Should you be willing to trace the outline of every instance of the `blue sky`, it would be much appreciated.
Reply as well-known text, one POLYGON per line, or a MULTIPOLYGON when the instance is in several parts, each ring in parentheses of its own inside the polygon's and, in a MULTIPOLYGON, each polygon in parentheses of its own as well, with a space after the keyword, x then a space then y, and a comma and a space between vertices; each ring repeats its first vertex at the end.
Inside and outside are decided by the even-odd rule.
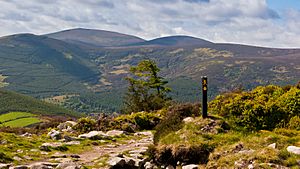
POLYGON ((268 0, 267 2, 270 7, 271 8, 279 12, 281 12, 283 10, 293 9, 297 9, 300 10, 300 0, 268 0))
POLYGON ((187 35, 221 43, 227 42, 272 47, 295 47, 300 48, 300 0, 28 0, 24 1, 16 0, 0 0, 0 36, 4 36, 19 33, 27 33, 42 34, 80 27, 82 28, 99 29, 119 32, 138 36, 145 39, 151 39, 164 36, 179 35, 187 35))

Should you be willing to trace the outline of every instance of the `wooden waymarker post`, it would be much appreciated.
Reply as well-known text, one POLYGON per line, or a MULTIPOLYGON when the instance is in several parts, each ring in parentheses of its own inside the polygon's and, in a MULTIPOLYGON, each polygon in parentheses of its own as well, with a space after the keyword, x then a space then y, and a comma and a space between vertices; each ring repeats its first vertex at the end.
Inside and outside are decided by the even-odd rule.
POLYGON ((208 77, 204 76, 202 78, 202 116, 203 118, 207 118, 208 114, 207 116, 207 92, 208 88, 207 85, 207 78, 208 77))

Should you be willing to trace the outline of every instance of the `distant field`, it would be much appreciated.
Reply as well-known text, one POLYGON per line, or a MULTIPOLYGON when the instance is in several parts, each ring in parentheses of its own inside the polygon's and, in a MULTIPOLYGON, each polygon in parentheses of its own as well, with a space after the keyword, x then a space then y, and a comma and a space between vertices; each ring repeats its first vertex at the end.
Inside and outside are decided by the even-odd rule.
POLYGON ((18 127, 24 127, 34 124, 41 122, 38 118, 32 117, 28 117, 30 118, 22 118, 7 122, 2 124, 3 126, 18 127))
POLYGON ((41 122, 36 116, 36 115, 30 113, 24 112, 12 112, 8 113, 0 115, 0 122, 2 126, 19 127, 24 127, 41 122))

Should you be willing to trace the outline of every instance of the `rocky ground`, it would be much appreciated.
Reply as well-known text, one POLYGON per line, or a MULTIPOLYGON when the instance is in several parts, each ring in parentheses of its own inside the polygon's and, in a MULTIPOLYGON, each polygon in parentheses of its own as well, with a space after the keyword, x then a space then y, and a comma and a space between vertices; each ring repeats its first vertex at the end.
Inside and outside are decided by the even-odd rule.
MULTIPOLYGON (((36 161, 28 156, 26 162, 22 162, 24 158, 17 156, 13 157, 15 161, 20 161, 18 165, 10 163, 8 164, 0 163, 0 169, 10 168, 11 169, 24 169, 28 168, 39 169, 62 168, 74 169, 85 168, 143 168, 147 161, 148 160, 145 155, 149 145, 153 144, 153 135, 151 131, 132 133, 127 133, 123 131, 115 130, 106 132, 98 131, 92 131, 88 133, 82 134, 76 137, 64 136, 62 131, 66 131, 71 132, 71 128, 67 126, 59 127, 59 125, 57 130, 52 129, 47 135, 53 139, 53 142, 48 142, 42 143, 38 149, 30 149, 33 151, 40 151, 41 154, 48 155, 44 159, 36 161), (63 150, 65 146, 79 145, 84 143, 87 140, 91 141, 92 145, 85 150, 85 147, 80 147, 84 150, 78 150, 79 153, 64 153, 64 151, 58 151, 50 155, 51 150, 63 150)), ((28 133, 22 136, 25 137, 32 137, 28 133)), ((24 150, 19 150, 20 153, 24 150)))

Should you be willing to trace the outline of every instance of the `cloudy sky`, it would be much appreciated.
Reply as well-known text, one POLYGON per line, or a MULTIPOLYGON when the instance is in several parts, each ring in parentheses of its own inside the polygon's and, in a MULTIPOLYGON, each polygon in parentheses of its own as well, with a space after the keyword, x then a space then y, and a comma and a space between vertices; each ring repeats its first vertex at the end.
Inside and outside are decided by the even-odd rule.
POLYGON ((300 47, 300 0, 0 0, 0 36, 21 33, 28 33, 41 34, 79 27, 84 28, 109 30, 138 36, 147 39, 151 39, 164 36, 175 35, 188 35, 206 39, 215 42, 226 42, 247 44, 274 47, 300 47))

